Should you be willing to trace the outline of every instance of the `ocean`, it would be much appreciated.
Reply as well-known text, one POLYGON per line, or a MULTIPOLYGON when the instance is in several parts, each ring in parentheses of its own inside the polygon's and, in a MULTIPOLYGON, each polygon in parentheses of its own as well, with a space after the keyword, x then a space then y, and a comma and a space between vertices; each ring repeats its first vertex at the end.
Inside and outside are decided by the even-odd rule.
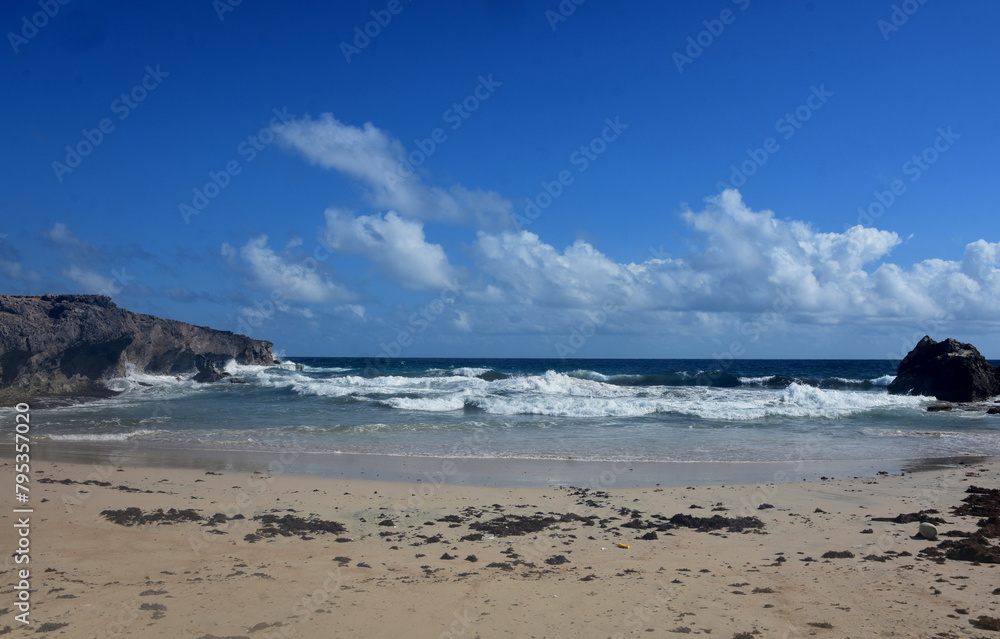
POLYGON ((36 446, 73 444, 193 449, 377 454, 396 456, 575 460, 690 461, 878 460, 1000 455, 1000 415, 987 415, 984 407, 928 413, 933 398, 888 395, 896 363, 883 360, 734 360, 722 371, 718 360, 584 359, 418 359, 378 360, 378 369, 368 359, 292 357, 276 367, 243 366, 231 361, 225 369, 242 383, 197 384, 187 376, 129 375, 109 383, 121 395, 77 406, 33 410, 32 431, 36 446))

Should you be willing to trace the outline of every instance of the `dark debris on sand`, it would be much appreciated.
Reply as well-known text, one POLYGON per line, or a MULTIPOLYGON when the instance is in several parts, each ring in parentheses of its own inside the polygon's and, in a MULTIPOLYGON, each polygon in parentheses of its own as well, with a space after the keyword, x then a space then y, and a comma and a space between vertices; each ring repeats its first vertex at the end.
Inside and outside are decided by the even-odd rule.
POLYGON ((304 539, 308 538, 308 533, 329 533, 336 534, 346 532, 346 527, 338 522, 313 518, 307 519, 290 514, 286 514, 280 517, 274 514, 254 516, 254 521, 260 521, 263 525, 254 533, 249 533, 244 537, 245 541, 253 543, 263 538, 273 538, 280 535, 286 537, 297 535, 304 539))
POLYGON ((978 618, 969 620, 969 623, 978 629, 996 631, 1000 631, 1000 618, 986 616, 981 614, 978 618))
POLYGON ((989 540, 1000 538, 1000 490, 971 486, 966 489, 967 496, 962 500, 964 504, 952 508, 952 515, 967 517, 981 517, 977 523, 978 530, 972 532, 958 531, 948 531, 941 536, 956 538, 945 540, 936 546, 924 548, 919 553, 942 564, 946 559, 961 561, 996 564, 1000 564, 1000 547, 989 540))
POLYGON ((104 510, 99 514, 111 522, 125 526, 143 525, 152 523, 159 524, 170 524, 187 521, 202 521, 203 517, 192 509, 179 510, 172 508, 165 512, 160 508, 145 515, 139 507, 130 507, 125 509, 111 510, 104 510))
MULTIPOLYGON (((749 516, 739 517, 725 517, 717 514, 711 517, 700 517, 679 513, 670 518, 668 527, 686 527, 701 532, 710 532, 724 529, 731 533, 761 532, 765 524, 758 518, 749 516)), ((661 531, 669 528, 659 527, 661 531)))
POLYGON ((992 489, 973 486, 969 486, 966 491, 968 495, 963 501, 963 505, 952 508, 952 514, 959 516, 988 517, 995 517, 1000 516, 1000 489, 992 489))
POLYGON ((478 521, 469 525, 470 529, 498 537, 519 536, 539 532, 557 524, 573 522, 591 522, 599 518, 593 516, 583 517, 574 513, 560 514, 550 512, 548 516, 538 515, 505 515, 486 521, 478 521))
POLYGON ((944 524, 949 523, 940 517, 928 516, 938 514, 939 510, 930 509, 923 510, 913 513, 900 514, 894 517, 873 517, 870 521, 889 522, 901 524, 927 522, 934 524, 944 524))

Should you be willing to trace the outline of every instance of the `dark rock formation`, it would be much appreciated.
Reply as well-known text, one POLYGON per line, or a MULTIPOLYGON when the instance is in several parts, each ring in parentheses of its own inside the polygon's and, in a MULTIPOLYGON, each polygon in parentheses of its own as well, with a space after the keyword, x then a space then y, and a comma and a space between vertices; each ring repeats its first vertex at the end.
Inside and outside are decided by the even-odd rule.
POLYGON ((103 383, 107 379, 124 375, 132 365, 135 371, 153 374, 183 374, 197 371, 196 381, 215 381, 227 375, 217 369, 231 359, 243 364, 274 365, 270 343, 231 333, 127 311, 118 307, 105 295, 53 295, 31 296, 0 295, 0 405, 41 397, 101 397, 113 394, 103 383))
POLYGON ((897 376, 888 387, 889 393, 933 396, 942 401, 963 402, 981 401, 1000 394, 1000 382, 996 372, 974 346, 951 339, 939 343, 926 335, 902 361, 897 370, 897 376))

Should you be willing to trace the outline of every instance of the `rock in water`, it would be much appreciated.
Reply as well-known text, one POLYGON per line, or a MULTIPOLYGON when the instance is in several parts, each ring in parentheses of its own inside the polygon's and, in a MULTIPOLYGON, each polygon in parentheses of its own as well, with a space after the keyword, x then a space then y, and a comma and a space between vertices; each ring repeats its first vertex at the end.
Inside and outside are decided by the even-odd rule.
POLYGON ((131 365, 138 372, 154 374, 180 374, 198 371, 197 381, 213 381, 228 376, 217 369, 231 358, 242 364, 273 365, 272 343, 213 329, 131 312, 117 307, 109 297, 96 295, 52 295, 30 296, 0 295, 0 406, 37 397, 100 397, 114 394, 102 383, 110 378, 123 376, 131 365))
POLYGON ((920 523, 918 531, 919 535, 928 540, 936 540, 938 537, 938 531, 935 525, 927 522, 920 523))
POLYGON ((926 335, 902 361, 897 370, 897 376, 887 389, 893 394, 908 394, 932 396, 942 401, 965 402, 985 400, 1000 393, 1000 384, 996 372, 974 346, 951 339, 939 343, 926 335))

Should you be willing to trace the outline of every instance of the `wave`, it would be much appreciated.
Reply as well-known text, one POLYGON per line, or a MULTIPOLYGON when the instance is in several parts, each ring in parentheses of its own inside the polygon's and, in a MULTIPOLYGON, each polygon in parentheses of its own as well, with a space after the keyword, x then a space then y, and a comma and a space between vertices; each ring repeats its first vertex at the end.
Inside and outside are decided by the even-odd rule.
POLYGON ((492 381, 509 378, 511 375, 497 371, 491 368, 483 367, 458 367, 450 369, 431 368, 422 372, 428 374, 439 377, 446 376, 455 376, 475 378, 481 379, 485 381, 492 381))
MULTIPOLYGON (((240 378, 254 386, 306 397, 324 398, 336 403, 377 405, 391 410, 437 413, 476 411, 499 416, 515 415, 592 418, 635 418, 672 415, 731 423, 772 417, 837 419, 844 416, 866 412, 921 407, 924 399, 888 395, 884 389, 893 378, 890 374, 865 380, 844 375, 815 378, 779 374, 742 376, 719 370, 677 370, 654 373, 603 373, 585 367, 567 372, 506 374, 487 366, 461 366, 408 371, 372 376, 345 374, 360 369, 339 366, 307 367, 290 362, 284 367, 242 365, 230 360, 225 367, 226 372, 240 378)), ((172 391, 194 392, 200 386, 184 376, 146 376, 133 374, 121 380, 121 390, 148 391, 147 386, 157 386, 172 391)))
POLYGON ((421 398, 397 397, 380 400, 381 404, 394 408, 410 410, 433 412, 447 412, 464 409, 466 405, 466 398, 464 394, 459 394, 421 398))
POLYGON ((203 385, 192 380, 198 372, 194 370, 185 374, 173 375, 159 375, 136 372, 134 365, 127 365, 126 373, 123 377, 113 378, 105 381, 105 386, 111 390, 120 393, 156 393, 160 394, 180 391, 185 392, 193 392, 201 389, 203 385))
POLYGON ((305 372, 318 373, 345 373, 356 369, 347 367, 317 367, 306 365, 301 365, 302 369, 290 369, 293 370, 301 370, 305 372))
POLYGON ((592 370, 577 370, 567 373, 568 376, 622 386, 694 386, 735 387, 741 384, 741 378, 724 371, 677 371, 658 374, 622 374, 606 375, 592 370))
POLYGON ((775 374, 755 377, 739 377, 740 386, 779 389, 787 388, 793 385, 808 386, 836 390, 869 390, 887 387, 895 377, 894 375, 886 375, 871 379, 857 379, 838 376, 828 377, 822 379, 775 374))
POLYGON ((654 388, 636 385, 617 385, 603 381, 550 371, 542 375, 522 375, 487 383, 477 378, 362 378, 330 380, 300 388, 300 392, 336 397, 350 396, 359 401, 372 401, 392 409, 423 412, 446 412, 476 409, 487 414, 504 416, 525 415, 587 418, 591 417, 624 418, 657 415, 678 415, 726 422, 749 421, 771 417, 836 419, 855 414, 888 409, 919 408, 927 402, 923 398, 891 395, 878 391, 829 389, 793 382, 783 388, 723 388, 698 386, 654 388))
POLYGON ((79 433, 57 434, 53 433, 45 434, 41 438, 53 441, 80 442, 103 442, 126 441, 136 438, 146 438, 167 433, 169 431, 159 430, 155 430, 139 429, 139 430, 121 433, 91 433, 87 434, 79 433))

